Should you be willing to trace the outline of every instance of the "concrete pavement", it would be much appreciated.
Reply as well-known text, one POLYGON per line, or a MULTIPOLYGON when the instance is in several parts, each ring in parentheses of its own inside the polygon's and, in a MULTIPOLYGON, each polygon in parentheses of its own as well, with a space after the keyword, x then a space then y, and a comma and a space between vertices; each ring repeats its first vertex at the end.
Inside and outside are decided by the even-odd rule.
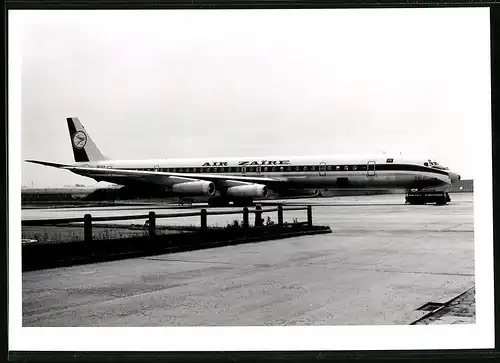
MULTIPOLYGON (((158 256, 23 273, 23 326, 171 326, 230 325, 344 325, 409 324, 428 312, 415 310, 427 302, 446 302, 474 286, 473 194, 452 194, 452 203, 445 206, 412 206, 403 204, 404 196, 399 195, 321 199, 313 209, 314 224, 328 224, 334 232, 327 235, 309 236, 158 256), (334 205, 340 199, 344 205, 334 205)), ((290 212, 284 219, 301 216, 301 212, 290 212)))

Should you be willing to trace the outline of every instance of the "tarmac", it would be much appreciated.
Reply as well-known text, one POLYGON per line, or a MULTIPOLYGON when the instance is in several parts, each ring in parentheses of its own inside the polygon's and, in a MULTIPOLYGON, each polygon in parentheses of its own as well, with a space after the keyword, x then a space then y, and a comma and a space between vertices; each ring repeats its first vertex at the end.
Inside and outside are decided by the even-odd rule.
MULTIPOLYGON (((410 324, 428 315, 429 311, 416 309, 429 302, 446 303, 466 292, 470 303, 467 319, 456 315, 445 319, 447 324, 475 323, 474 280, 473 194, 469 193, 451 194, 452 202, 446 206, 404 204, 404 195, 390 195, 311 199, 283 201, 290 204, 313 204, 313 224, 330 226, 333 233, 163 255, 23 273, 23 326, 112 326, 129 327, 152 326, 245 326, 268 325, 367 325, 410 324)), ((145 210, 108 208, 91 211, 92 215, 108 215, 112 213, 145 214, 145 210)), ((23 211, 23 218, 46 218, 49 212, 33 210, 23 211)), ((53 218, 71 217, 68 213, 88 213, 74 208, 70 211, 52 211, 53 218)), ((235 216, 209 216, 209 223, 229 223, 235 216)), ((285 219, 305 219, 305 211, 285 212, 285 219)), ((423 323, 440 323, 436 319, 419 320, 423 323)), ((150 206, 150 210, 166 211, 150 206)), ((195 217, 192 224, 200 223, 195 217)))

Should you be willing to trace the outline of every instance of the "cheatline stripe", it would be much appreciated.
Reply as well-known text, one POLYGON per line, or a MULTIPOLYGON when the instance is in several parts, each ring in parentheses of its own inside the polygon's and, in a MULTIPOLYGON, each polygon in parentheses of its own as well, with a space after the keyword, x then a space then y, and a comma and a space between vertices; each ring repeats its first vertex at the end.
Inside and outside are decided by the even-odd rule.
MULTIPOLYGON (((318 165, 292 165, 281 168, 281 167, 276 166, 274 172, 270 166, 261 166, 261 173, 273 173, 310 172, 317 173, 325 171, 329 173, 340 173, 348 171, 367 171, 367 164, 357 164, 359 165, 328 165, 325 167, 330 167, 330 170, 319 170, 318 165), (344 170, 344 166, 348 166, 348 170, 344 170), (340 166, 340 169, 336 170, 336 166, 340 166), (356 166, 356 170, 352 170, 354 166, 356 166), (302 169, 307 166, 307 170, 302 169), (311 166, 316 169, 311 170, 311 166)), ((241 173, 241 166, 226 166, 224 167, 160 167, 157 169, 164 172, 166 168, 170 170, 168 172, 189 174, 187 173, 232 173, 237 172, 241 173)), ((431 168, 423 166, 407 164, 376 164, 375 171, 412 171, 438 174, 448 176, 449 172, 448 171, 431 168)), ((142 170, 147 171, 156 170, 153 168, 127 168, 121 167, 114 169, 127 170, 142 170)), ((246 173, 256 173, 256 167, 254 166, 246 166, 246 173)))

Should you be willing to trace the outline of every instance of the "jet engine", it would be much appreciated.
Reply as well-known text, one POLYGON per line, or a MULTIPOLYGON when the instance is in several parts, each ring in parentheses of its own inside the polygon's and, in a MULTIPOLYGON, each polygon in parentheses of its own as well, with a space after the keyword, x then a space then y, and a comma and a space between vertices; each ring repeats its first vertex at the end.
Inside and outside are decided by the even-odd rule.
POLYGON ((198 195, 207 196, 211 196, 215 195, 216 191, 215 185, 211 182, 205 181, 195 181, 191 182, 186 182, 173 185, 172 190, 175 193, 184 195, 195 196, 200 196, 198 195))
POLYGON ((239 186, 231 187, 227 189, 227 196, 231 197, 242 198, 263 198, 267 197, 268 189, 266 185, 256 184, 251 184, 249 185, 243 185, 239 186))

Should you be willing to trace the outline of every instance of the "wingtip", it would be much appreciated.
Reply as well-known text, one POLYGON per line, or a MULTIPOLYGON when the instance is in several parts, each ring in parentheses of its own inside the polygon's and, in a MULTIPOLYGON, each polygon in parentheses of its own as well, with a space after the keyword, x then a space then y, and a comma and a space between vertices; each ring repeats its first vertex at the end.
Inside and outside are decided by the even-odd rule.
POLYGON ((45 166, 47 166, 59 168, 63 168, 69 165, 65 164, 51 162, 36 160, 29 159, 25 159, 26 162, 28 162, 45 166))

